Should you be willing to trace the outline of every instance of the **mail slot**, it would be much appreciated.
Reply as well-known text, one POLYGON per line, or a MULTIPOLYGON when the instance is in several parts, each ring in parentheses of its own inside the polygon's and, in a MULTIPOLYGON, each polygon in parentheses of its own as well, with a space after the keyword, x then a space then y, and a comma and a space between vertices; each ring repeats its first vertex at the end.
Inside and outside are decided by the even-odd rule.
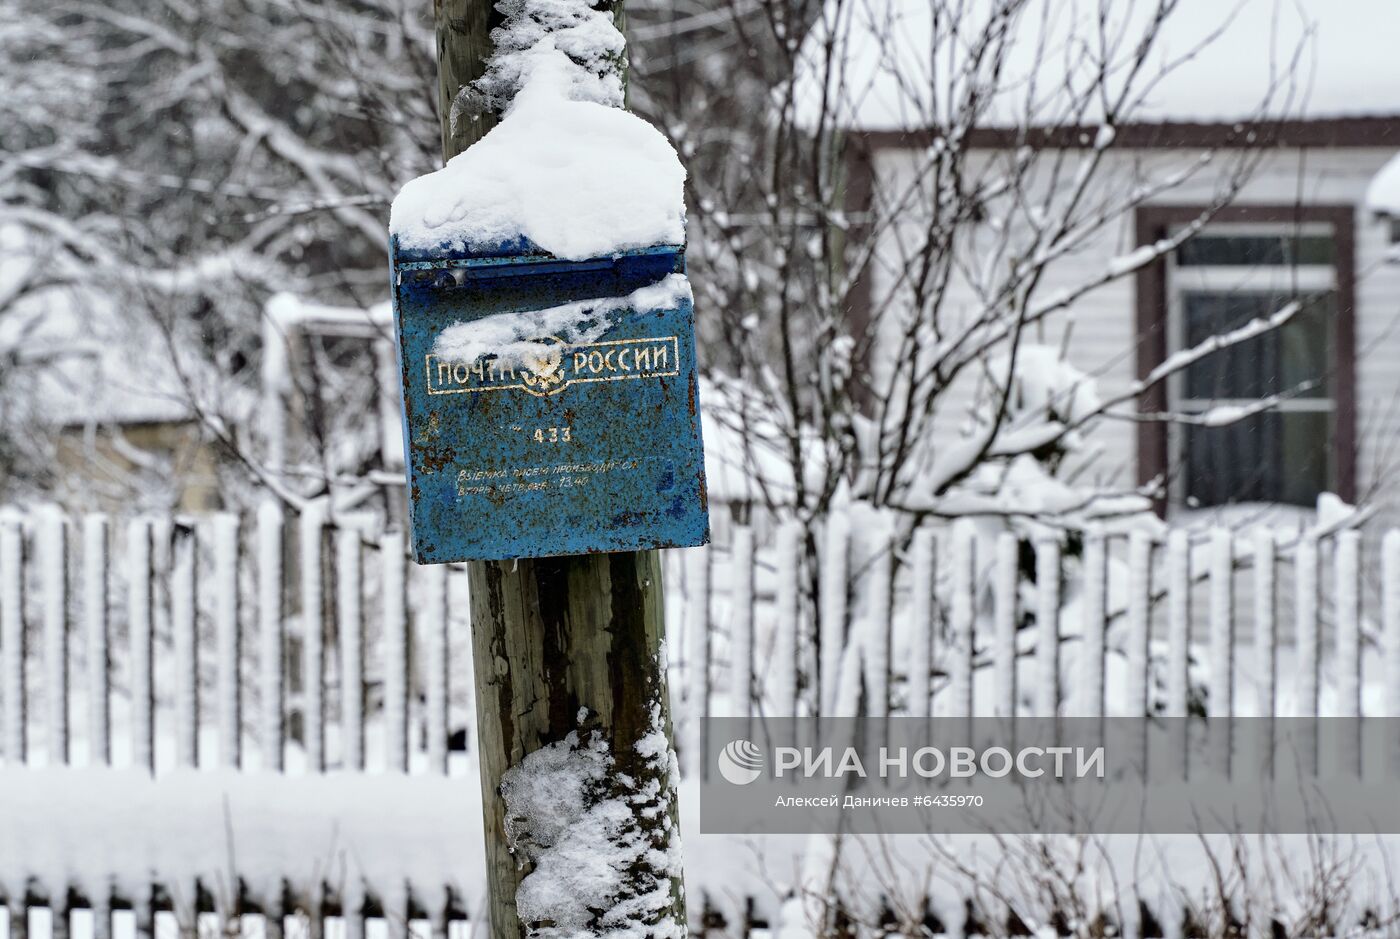
POLYGON ((684 279, 684 246, 662 245, 579 262, 560 259, 519 242, 489 254, 401 250, 396 239, 391 244, 396 333, 402 373, 403 409, 413 550, 418 563, 563 555, 701 545, 709 538, 695 353, 693 307, 684 279))

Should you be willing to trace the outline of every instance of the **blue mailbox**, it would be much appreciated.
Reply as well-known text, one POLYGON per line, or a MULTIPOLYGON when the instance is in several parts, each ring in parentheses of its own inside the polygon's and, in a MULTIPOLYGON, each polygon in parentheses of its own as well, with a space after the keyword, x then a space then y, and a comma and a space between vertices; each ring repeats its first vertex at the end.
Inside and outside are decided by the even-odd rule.
POLYGON ((709 535, 695 355, 693 309, 688 290, 650 309, 626 300, 657 295, 645 289, 684 274, 684 246, 664 245, 583 261, 562 260, 520 241, 489 253, 408 250, 391 241, 394 311, 401 370, 413 550, 418 563, 563 555, 701 545, 709 535), (444 355, 441 338, 446 330, 512 320, 501 315, 570 308, 586 311, 593 302, 608 310, 603 325, 582 336, 550 333, 526 336, 533 354, 514 362, 487 353, 471 360, 444 355))

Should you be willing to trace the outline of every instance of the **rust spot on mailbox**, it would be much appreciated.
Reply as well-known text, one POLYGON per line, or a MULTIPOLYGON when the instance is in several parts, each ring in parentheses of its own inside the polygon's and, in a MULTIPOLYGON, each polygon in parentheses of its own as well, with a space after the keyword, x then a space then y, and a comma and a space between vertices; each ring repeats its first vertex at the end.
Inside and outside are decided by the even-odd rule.
POLYGON ((547 556, 701 545, 709 536, 697 384, 692 303, 687 296, 657 310, 613 305, 605 332, 573 344, 551 334, 529 338, 549 352, 530 365, 495 368, 489 355, 472 362, 445 361, 433 351, 444 329, 497 314, 548 309, 569 303, 625 297, 684 270, 683 246, 658 246, 585 261, 564 261, 518 242, 491 253, 404 251, 391 243, 395 320, 401 367, 413 549, 418 563, 547 556))

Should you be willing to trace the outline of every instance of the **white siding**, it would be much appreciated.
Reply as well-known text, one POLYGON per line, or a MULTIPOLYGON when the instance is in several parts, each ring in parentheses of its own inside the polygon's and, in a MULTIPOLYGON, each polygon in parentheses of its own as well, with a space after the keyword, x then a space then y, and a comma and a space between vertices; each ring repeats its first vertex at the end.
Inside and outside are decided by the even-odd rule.
MULTIPOLYGON (((1387 227, 1360 206, 1369 181, 1395 151, 1385 148, 1278 150, 1264 157, 1234 203, 1288 205, 1301 199, 1304 203, 1356 206, 1356 327, 1357 493, 1378 505, 1377 527, 1400 523, 1395 501, 1400 454, 1400 360, 1400 265, 1380 263, 1390 237, 1387 227)), ((1097 375, 1101 394, 1111 397, 1133 381, 1136 357, 1134 279, 1127 275, 1081 298, 1069 317, 1059 316, 1033 335, 1033 341, 1060 345, 1067 322, 1074 322, 1067 358, 1083 371, 1097 375)), ((1135 248, 1132 212, 1106 226, 1080 250, 1052 264, 1037 296, 1048 297, 1102 273, 1111 260, 1135 248)), ((1129 485, 1135 480, 1136 426, 1129 421, 1101 421, 1087 439, 1093 477, 1129 485)), ((1124 150, 1107 153, 1101 179, 1122 191, 1136 179, 1158 179, 1187 168, 1200 157, 1195 150, 1124 150)), ((1213 168, 1195 175, 1158 199, 1162 204, 1197 205, 1209 202, 1238 153, 1222 152, 1213 168)), ((950 440, 963 429, 976 392, 975 381, 964 379, 948 390, 935 423, 935 440, 950 440)), ((911 210, 902 217, 900 231, 886 233, 873 283, 874 296, 884 296, 892 282, 891 270, 898 262, 897 237, 910 237, 921 221, 911 210)), ((875 162, 881 186, 908 187, 915 167, 914 151, 887 150, 875 162)), ((966 280, 954 279, 943 307, 953 319, 974 315, 981 306, 966 280)), ((989 168, 1005 155, 987 150, 982 165, 989 168)))

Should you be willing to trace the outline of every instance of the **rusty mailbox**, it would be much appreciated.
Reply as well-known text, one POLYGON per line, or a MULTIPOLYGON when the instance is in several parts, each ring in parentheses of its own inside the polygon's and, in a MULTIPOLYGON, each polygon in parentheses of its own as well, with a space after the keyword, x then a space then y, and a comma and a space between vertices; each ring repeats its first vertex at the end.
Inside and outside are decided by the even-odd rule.
POLYGON ((709 540, 692 309, 688 289, 649 309, 626 301, 665 294, 645 289, 684 273, 684 246, 664 245, 583 261, 565 261, 519 242, 488 253, 402 250, 395 240, 391 246, 395 324, 400 358, 413 551, 419 563, 562 555, 700 545, 709 540), (592 302, 609 309, 604 328, 580 337, 542 331, 524 337, 531 354, 510 362, 490 353, 466 359, 444 355, 439 339, 446 330, 504 315, 554 310, 564 305, 586 310, 592 302))

